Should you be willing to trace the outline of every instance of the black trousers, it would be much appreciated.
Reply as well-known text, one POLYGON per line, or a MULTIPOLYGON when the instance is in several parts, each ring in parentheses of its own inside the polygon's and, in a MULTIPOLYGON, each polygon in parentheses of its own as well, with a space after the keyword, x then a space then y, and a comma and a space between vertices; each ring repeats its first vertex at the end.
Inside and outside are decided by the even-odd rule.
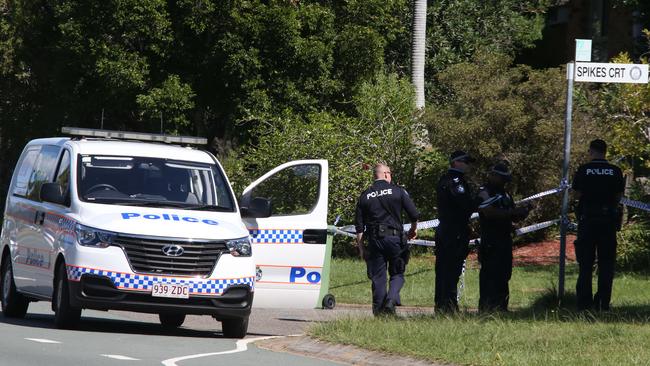
POLYGON ((479 277, 480 294, 479 301, 479 311, 491 311, 496 310, 503 311, 507 311, 509 299, 509 281, 512 275, 512 240, 509 236, 500 240, 493 240, 490 242, 481 241, 481 246, 479 249, 479 261, 481 265, 479 277))
POLYGON ((449 228, 441 225, 436 232, 436 248, 435 252, 436 256, 435 271, 435 293, 434 297, 435 309, 438 311, 458 311, 457 292, 457 287, 460 276, 462 272, 462 266, 469 252, 469 241, 467 228, 449 228))
POLYGON ((373 313, 376 314, 383 310, 388 301, 391 301, 393 305, 397 305, 400 301, 400 291, 405 281, 404 276, 405 268, 408 260, 407 253, 407 249, 403 247, 399 236, 389 236, 382 238, 369 237, 368 254, 366 259, 367 269, 367 274, 372 283, 372 293, 373 313), (390 276, 387 288, 387 269, 390 276))
POLYGON ((608 310, 610 305, 616 255, 616 223, 611 219, 600 219, 580 218, 578 229, 578 236, 575 242, 575 252, 579 267, 579 272, 576 289, 578 308, 584 310, 594 308, 598 310, 608 310), (592 271, 597 258, 598 266, 598 290, 592 299, 592 271))

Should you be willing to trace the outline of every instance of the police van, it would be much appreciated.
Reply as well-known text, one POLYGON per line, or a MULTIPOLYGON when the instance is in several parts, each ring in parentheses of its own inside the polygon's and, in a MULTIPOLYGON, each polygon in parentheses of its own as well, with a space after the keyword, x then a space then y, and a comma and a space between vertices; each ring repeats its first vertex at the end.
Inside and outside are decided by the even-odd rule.
POLYGON ((186 145, 207 143, 205 139, 101 130, 64 128, 63 132, 74 137, 36 139, 27 143, 14 171, 7 197, 0 241, 0 279, 2 312, 6 317, 25 317, 30 301, 51 301, 56 327, 72 327, 79 321, 82 309, 125 310, 158 314, 163 327, 181 326, 187 314, 210 315, 221 322, 224 336, 240 338, 246 335, 254 294, 256 307, 316 307, 325 297, 327 280, 323 278, 331 249, 327 244, 327 193, 328 166, 326 160, 307 160, 290 162, 275 168, 246 188, 239 204, 221 165, 212 154, 186 145))

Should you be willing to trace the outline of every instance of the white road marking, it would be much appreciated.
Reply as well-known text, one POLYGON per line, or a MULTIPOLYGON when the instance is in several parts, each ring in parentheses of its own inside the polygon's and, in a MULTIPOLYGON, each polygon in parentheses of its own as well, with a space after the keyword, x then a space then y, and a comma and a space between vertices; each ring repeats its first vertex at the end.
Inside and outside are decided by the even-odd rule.
POLYGON ((62 342, 47 339, 33 338, 25 338, 23 339, 27 340, 40 343, 55 344, 59 344, 62 342))
POLYGON ((243 352, 247 350, 247 345, 250 343, 261 340, 277 338, 281 338, 285 336, 269 336, 265 337, 261 337, 253 338, 238 340, 236 343, 236 348, 231 350, 211 353, 198 354, 178 357, 162 361, 162 364, 166 366, 178 366, 177 363, 178 362, 190 359, 228 354, 243 352))
POLYGON ((139 359, 134 358, 126 356, 120 355, 102 354, 101 355, 101 356, 109 358, 118 360, 135 361, 139 361, 139 359))

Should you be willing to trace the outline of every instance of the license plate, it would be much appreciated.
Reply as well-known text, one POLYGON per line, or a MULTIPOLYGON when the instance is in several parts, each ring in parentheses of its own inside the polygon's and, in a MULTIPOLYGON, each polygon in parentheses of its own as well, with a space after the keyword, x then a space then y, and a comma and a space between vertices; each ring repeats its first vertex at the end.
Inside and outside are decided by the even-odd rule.
POLYGON ((177 298, 189 298, 189 285, 183 284, 156 283, 155 283, 154 282, 152 289, 152 296, 156 297, 177 298))

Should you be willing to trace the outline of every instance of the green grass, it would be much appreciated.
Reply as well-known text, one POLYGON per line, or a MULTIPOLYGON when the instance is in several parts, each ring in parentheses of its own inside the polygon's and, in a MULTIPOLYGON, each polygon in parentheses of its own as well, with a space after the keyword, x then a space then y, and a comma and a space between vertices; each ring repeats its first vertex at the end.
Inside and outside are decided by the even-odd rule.
MULTIPOLYGON (((557 285, 557 266, 515 268, 510 284, 512 313, 501 315, 479 315, 470 310, 455 316, 415 315, 396 319, 386 318, 345 318, 317 325, 309 331, 312 336, 328 341, 355 345, 374 350, 412 356, 432 361, 476 365, 650 365, 650 281, 647 275, 618 274, 615 280, 611 312, 598 314, 577 314, 573 312, 574 306, 575 265, 568 265, 566 282, 567 294, 563 308, 557 308, 557 300, 550 289, 557 285)), ((365 263, 352 260, 334 260, 332 270, 331 291, 340 303, 370 304, 370 282, 365 276, 365 263)), ((433 257, 426 256, 412 259, 407 272, 407 283, 402 293, 403 305, 432 306, 434 285, 433 257)), ((466 286, 461 305, 464 309, 475 309, 478 301, 478 268, 471 265, 466 274, 466 286)))

